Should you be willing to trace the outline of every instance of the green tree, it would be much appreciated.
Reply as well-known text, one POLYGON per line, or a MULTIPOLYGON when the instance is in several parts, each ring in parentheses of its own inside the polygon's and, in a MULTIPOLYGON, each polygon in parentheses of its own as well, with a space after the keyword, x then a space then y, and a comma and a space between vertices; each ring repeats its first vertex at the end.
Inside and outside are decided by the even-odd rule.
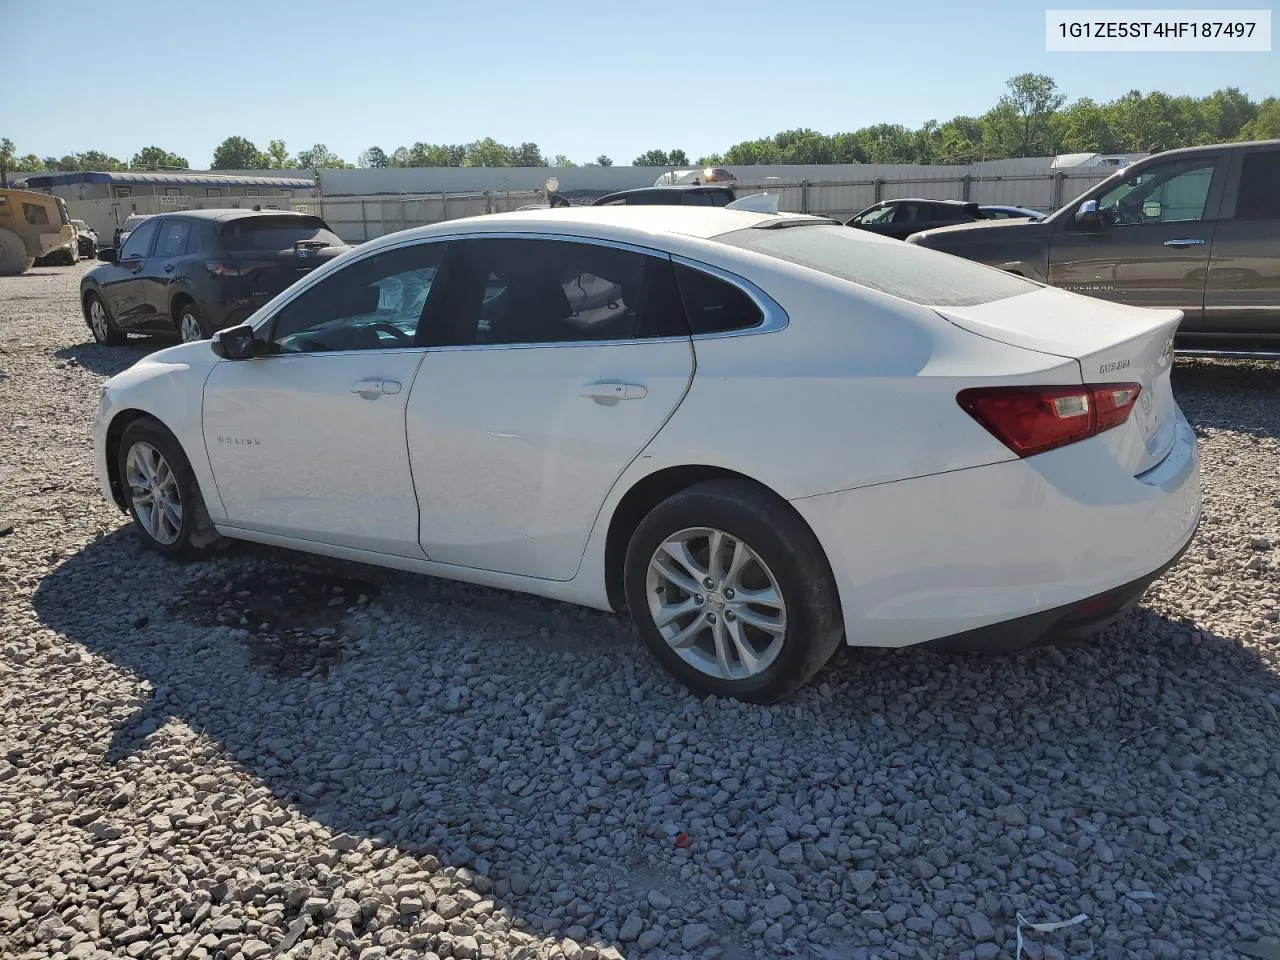
POLYGON ((266 153, 269 169, 289 169, 295 167, 295 163, 289 153, 285 141, 278 139, 272 139, 269 143, 266 153))
POLYGON ((244 170, 269 168, 270 158, 264 154, 248 139, 238 136, 231 136, 224 140, 215 150, 211 170, 244 170))
POLYGON ((526 142, 515 148, 507 148, 510 166, 519 167, 540 167, 549 166, 536 143, 526 142))
POLYGON ((1280 139, 1280 98, 1269 97, 1260 104, 1253 119, 1242 127, 1237 140, 1257 140, 1280 139))
POLYGON ((464 158, 463 165, 471 167, 500 167, 511 166, 511 149, 490 137, 467 144, 464 149, 464 158))
POLYGON ((632 166, 670 166, 674 165, 666 151, 655 149, 651 149, 637 157, 633 162, 632 166))
POLYGON ((325 144, 319 142, 309 149, 299 152, 296 158, 296 163, 299 169, 313 170, 328 169, 346 169, 350 166, 335 153, 329 150, 325 144))
POLYGON ((1055 81, 1047 75, 1023 73, 1005 82, 1009 92, 1001 97, 994 108, 984 118, 984 140, 990 154, 1003 157, 1019 157, 1047 155, 1055 151, 1052 141, 1052 117, 1065 101, 1065 96, 1059 92, 1055 81))
POLYGON ((7 137, 0 139, 0 186, 8 188, 8 174, 11 169, 16 169, 16 149, 13 140, 7 137))
POLYGON ((569 159, 567 155, 563 154, 558 154, 551 160, 551 166, 556 167, 570 168, 578 166, 574 162, 569 159))
POLYGON ((1068 153, 1111 153, 1119 151, 1122 145, 1113 128, 1109 111, 1089 98, 1080 98, 1054 117, 1055 139, 1061 151, 1068 153))
POLYGON ((117 171, 125 169, 125 164, 116 158, 100 151, 92 150, 75 155, 76 169, 88 171, 117 171))
POLYGON ((602 154, 596 158, 595 164, 602 167, 611 167, 613 164, 613 160, 606 155, 602 154))
POLYGON ((42 160, 34 154, 28 154, 17 158, 15 165, 15 170, 25 172, 35 172, 42 171, 46 169, 42 160))
POLYGON ((365 150, 358 159, 358 166, 366 168, 384 168, 390 165, 390 159, 384 150, 376 145, 365 150))
POLYGON ((190 168, 188 162, 185 158, 156 146, 147 146, 133 156, 129 163, 130 168, 162 170, 185 170, 190 168))
POLYGON ((1259 107, 1237 88, 1230 87, 1217 90, 1201 101, 1201 114, 1207 131, 1214 142, 1226 142, 1237 138, 1242 130, 1257 117, 1259 107))

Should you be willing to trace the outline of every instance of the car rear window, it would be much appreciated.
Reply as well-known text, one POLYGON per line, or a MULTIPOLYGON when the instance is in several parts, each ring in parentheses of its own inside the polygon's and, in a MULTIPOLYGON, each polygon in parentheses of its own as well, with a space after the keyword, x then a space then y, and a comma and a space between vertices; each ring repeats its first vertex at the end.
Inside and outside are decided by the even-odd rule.
POLYGON ((717 241, 787 261, 918 304, 934 306, 972 306, 1020 295, 1037 289, 1037 285, 1015 275, 940 252, 894 240, 885 239, 846 227, 830 225, 808 225, 783 229, 744 229, 717 236, 717 241))
POLYGON ((229 223, 223 228, 222 235, 224 246, 230 251, 277 251, 292 248, 297 242, 312 241, 322 241, 330 245, 342 245, 343 241, 317 218, 301 217, 247 217, 229 223))

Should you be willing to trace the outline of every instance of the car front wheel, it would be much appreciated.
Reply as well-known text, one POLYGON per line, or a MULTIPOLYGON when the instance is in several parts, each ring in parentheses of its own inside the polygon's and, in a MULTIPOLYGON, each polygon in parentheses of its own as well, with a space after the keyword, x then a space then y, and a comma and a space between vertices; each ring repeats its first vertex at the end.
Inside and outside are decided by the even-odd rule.
POLYGON ((667 669, 694 691, 767 704, 785 698, 807 682, 829 659, 842 637, 842 619, 834 581, 823 550, 810 529, 785 503, 767 491, 745 480, 717 480, 694 486, 657 505, 639 525, 631 539, 624 564, 624 582, 629 610, 647 646, 667 669))
POLYGON ((87 303, 87 316, 90 329, 94 339, 97 343, 105 345, 119 345, 124 343, 126 339, 124 334, 118 330, 104 302, 99 294, 95 293, 89 295, 87 303))
POLYGON ((143 418, 132 422, 125 430, 120 443, 118 467, 121 484, 130 514, 141 537, 148 546, 174 559, 198 559, 216 551, 224 542, 212 525, 192 469, 178 442, 168 430, 154 420, 143 418))

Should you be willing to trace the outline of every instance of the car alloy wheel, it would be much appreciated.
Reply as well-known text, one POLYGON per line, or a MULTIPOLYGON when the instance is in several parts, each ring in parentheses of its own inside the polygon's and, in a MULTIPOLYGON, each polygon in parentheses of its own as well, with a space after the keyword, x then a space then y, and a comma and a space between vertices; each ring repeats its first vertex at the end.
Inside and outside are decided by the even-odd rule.
POLYGON ((198 318, 190 308, 183 311, 180 323, 180 333, 182 342, 193 342, 206 339, 198 318))
POLYGON ((729 681, 753 678, 769 668, 783 649, 787 629, 787 606, 777 579, 762 559, 747 543, 711 526, 682 529, 662 542, 649 560, 646 593, 653 622, 668 645, 684 662, 706 676, 729 681))
POLYGON ((176 543, 181 535, 183 510, 182 498, 174 472, 157 447, 144 441, 137 441, 129 450, 126 460, 126 481, 133 506, 141 526, 158 543, 168 546, 176 543))
POLYGON ((100 343, 105 343, 110 335, 109 321, 104 307, 101 301, 95 297, 90 303, 90 320, 91 330, 96 341, 100 343))

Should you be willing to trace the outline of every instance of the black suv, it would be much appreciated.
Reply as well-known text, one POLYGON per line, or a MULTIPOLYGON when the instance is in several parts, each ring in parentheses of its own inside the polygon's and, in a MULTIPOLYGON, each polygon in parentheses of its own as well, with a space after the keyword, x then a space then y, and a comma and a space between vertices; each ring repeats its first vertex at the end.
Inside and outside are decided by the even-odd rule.
POLYGON ((121 248, 102 249, 97 256, 103 262, 86 273, 81 282, 80 298, 84 316, 97 343, 121 344, 128 332, 176 334, 184 341, 207 339, 218 329, 241 324, 252 312, 318 266, 350 248, 319 217, 279 210, 196 210, 150 216, 131 232, 121 248))
POLYGON ((977 202, 907 198, 881 201, 862 211, 847 221, 845 225, 903 240, 915 232, 942 226, 979 221, 988 219, 977 202))

